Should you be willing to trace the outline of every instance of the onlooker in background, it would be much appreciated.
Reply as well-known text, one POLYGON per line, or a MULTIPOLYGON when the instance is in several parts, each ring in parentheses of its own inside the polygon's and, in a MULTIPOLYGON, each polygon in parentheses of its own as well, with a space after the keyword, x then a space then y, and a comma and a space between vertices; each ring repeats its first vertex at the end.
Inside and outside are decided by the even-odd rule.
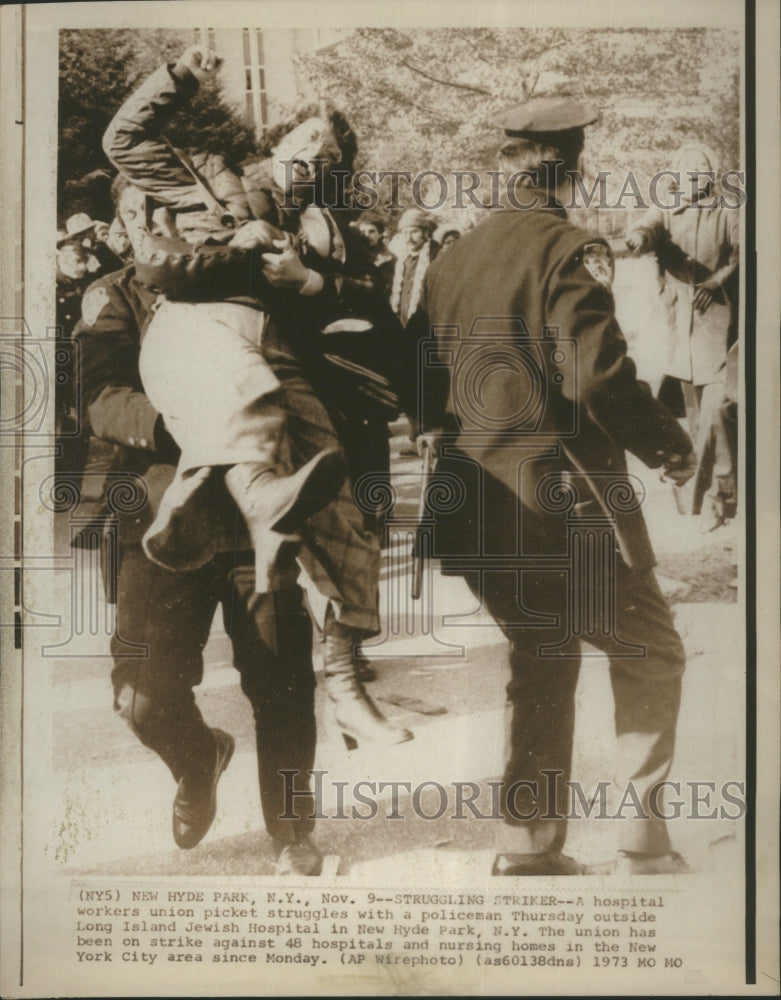
POLYGON ((105 274, 110 273, 123 267, 128 261, 121 255, 117 253, 109 243, 110 227, 106 222, 95 220, 93 224, 94 228, 94 236, 91 247, 91 253, 99 265, 99 274, 105 274))
POLYGON ((94 236, 97 243, 105 243, 107 240, 109 232, 109 224, 100 220, 94 220, 94 236))
POLYGON ((57 339, 65 340, 69 339, 80 316, 82 295, 87 284, 92 278, 88 270, 89 251, 81 243, 70 238, 66 232, 59 231, 57 240, 56 269, 57 300, 56 311, 56 322, 58 329, 57 339))
MULTIPOLYGON (((403 238, 407 253, 398 258, 395 264, 391 292, 391 307, 398 316, 404 329, 420 304, 426 273, 437 252, 437 246, 432 240, 433 222, 425 212, 414 208, 405 210, 399 221, 398 231, 403 238)), ((413 417, 409 417, 410 423, 409 444, 401 449, 400 455, 406 457, 417 456, 416 439, 418 435, 418 429, 413 417)))
POLYGON ((106 245, 126 264, 132 260, 133 254, 132 246, 126 230, 118 218, 115 218, 110 225, 106 241, 106 245))
POLYGON ((717 165, 715 155, 702 144, 691 142, 678 149, 673 161, 680 204, 670 209, 653 206, 627 233, 627 244, 634 253, 654 252, 660 266, 662 287, 674 335, 672 356, 669 360, 667 374, 680 382, 690 431, 698 461, 690 513, 700 513, 704 496, 709 487, 713 463, 705 457, 716 448, 715 466, 723 469, 731 460, 717 437, 714 445, 709 420, 700 420, 700 411, 716 412, 724 391, 727 351, 737 332, 739 240, 739 212, 723 205, 713 194, 717 165))
POLYGON ((94 237, 94 229, 95 223, 86 212, 80 212, 72 215, 67 218, 64 229, 64 238, 71 242, 78 243, 90 250, 94 237))
POLYGON ((81 302, 85 288, 94 278, 88 271, 89 251, 81 241, 82 232, 59 231, 57 236, 55 317, 57 349, 55 355, 55 432, 58 449, 55 459, 55 473, 59 480, 67 474, 70 482, 79 483, 86 458, 87 437, 79 433, 79 408, 74 383, 77 376, 71 342, 72 334, 81 314, 81 302))
POLYGON ((64 237, 74 244, 78 243, 86 252, 85 262, 87 271, 93 280, 101 275, 119 269, 123 264, 123 259, 105 244, 110 228, 105 222, 93 220, 85 211, 70 216, 65 223, 64 237))
POLYGON ((442 223, 435 231, 433 237, 434 242, 438 245, 441 251, 445 250, 463 236, 461 227, 454 223, 442 223))
POLYGON ((418 209, 408 209, 402 215, 399 222, 398 229, 404 240, 407 253, 396 261, 391 292, 391 306, 405 328, 419 304, 426 272, 429 265, 436 255, 436 246, 432 242, 433 222, 426 213, 418 209))
POLYGON ((387 248, 384 241, 386 228, 385 221, 375 213, 365 212, 359 218, 357 222, 358 229, 368 244, 373 255, 375 266, 379 269, 383 285, 388 296, 390 296, 393 279, 395 256, 387 248))

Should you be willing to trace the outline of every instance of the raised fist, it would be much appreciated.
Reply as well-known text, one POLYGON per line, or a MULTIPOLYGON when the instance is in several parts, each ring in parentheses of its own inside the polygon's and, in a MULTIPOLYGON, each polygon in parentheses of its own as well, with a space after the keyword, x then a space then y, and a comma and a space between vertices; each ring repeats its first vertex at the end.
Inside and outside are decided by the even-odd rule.
POLYGON ((177 68, 187 69, 200 82, 215 74, 222 64, 223 60, 217 53, 205 46, 195 44, 187 48, 182 54, 177 64, 177 68))

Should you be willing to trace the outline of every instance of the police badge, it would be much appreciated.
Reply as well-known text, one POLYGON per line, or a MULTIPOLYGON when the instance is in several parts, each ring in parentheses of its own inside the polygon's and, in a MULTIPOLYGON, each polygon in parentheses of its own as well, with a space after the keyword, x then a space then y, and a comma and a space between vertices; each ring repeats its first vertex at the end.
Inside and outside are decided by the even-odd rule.
POLYGON ((105 306, 109 301, 108 293, 104 287, 100 286, 89 290, 82 300, 82 316, 85 323, 89 326, 93 326, 105 306))
POLYGON ((589 243, 583 246, 582 257, 583 263, 591 275, 599 282, 611 288, 615 270, 612 252, 605 243, 589 243))

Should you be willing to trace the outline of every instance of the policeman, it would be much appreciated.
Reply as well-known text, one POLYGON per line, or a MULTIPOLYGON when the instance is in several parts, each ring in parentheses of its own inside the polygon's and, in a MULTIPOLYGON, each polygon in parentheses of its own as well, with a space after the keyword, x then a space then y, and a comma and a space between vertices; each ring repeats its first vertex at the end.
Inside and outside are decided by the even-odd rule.
POLYGON ((671 414, 639 382, 616 319, 611 288, 613 260, 607 243, 568 223, 562 203, 569 198, 571 173, 578 168, 586 127, 598 118, 594 108, 573 98, 536 98, 503 114, 500 123, 506 133, 499 160, 505 183, 503 207, 435 260, 426 278, 424 306, 413 322, 419 336, 432 336, 429 363, 423 370, 420 448, 433 447, 440 453, 435 478, 452 483, 453 504, 439 515, 433 545, 446 573, 462 575, 509 640, 510 749, 502 786, 503 823, 497 825, 495 875, 569 875, 585 870, 564 852, 581 636, 608 654, 615 701, 620 786, 641 807, 626 812, 615 870, 633 873, 675 872, 686 866, 671 846, 658 793, 672 761, 685 652, 652 571, 654 557, 625 457, 627 450, 678 483, 692 475, 691 443, 671 414))
MULTIPOLYGON (((117 463, 108 480, 109 487, 119 474, 142 483, 148 498, 144 506, 109 504, 122 490, 106 490, 109 511, 119 518, 119 556, 116 633, 112 641, 114 706, 143 744, 158 753, 178 784, 173 807, 173 837, 178 846, 191 849, 205 836, 216 814, 216 786, 234 751, 233 737, 206 724, 192 692, 203 676, 203 652, 217 605, 221 605, 243 691, 250 700, 255 719, 261 801, 266 827, 275 844, 278 874, 318 875, 322 857, 310 838, 313 811, 299 796, 296 820, 287 820, 283 769, 297 771, 296 791, 306 792, 315 749, 314 680, 311 653, 311 626, 294 575, 275 592, 259 596, 254 589, 254 557, 252 551, 228 551, 193 572, 171 572, 147 560, 140 542, 153 518, 155 507, 174 475, 179 450, 143 391, 138 369, 139 346, 156 296, 136 278, 133 264, 99 279, 86 292, 76 336, 82 356, 82 389, 93 434, 118 446, 117 463), (128 655, 128 642, 146 649, 143 656, 128 655)), ((143 194, 127 186, 119 194, 117 210, 133 234, 132 217, 144 212, 143 194)), ((227 532, 235 515, 227 505, 223 524, 214 528, 227 532)))

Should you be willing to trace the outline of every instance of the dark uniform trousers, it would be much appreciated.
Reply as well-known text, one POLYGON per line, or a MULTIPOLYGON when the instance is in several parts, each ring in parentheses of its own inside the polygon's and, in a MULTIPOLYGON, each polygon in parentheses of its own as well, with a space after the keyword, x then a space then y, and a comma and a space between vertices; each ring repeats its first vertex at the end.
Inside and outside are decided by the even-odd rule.
POLYGON ((516 839, 535 851, 561 847, 570 810, 564 784, 570 777, 575 697, 582 640, 607 653, 614 696, 618 754, 615 782, 621 799, 620 846, 629 851, 662 855, 671 849, 656 790, 671 766, 684 660, 682 645, 652 574, 653 553, 624 457, 630 451, 653 469, 674 454, 687 455, 692 445, 674 418, 639 381, 617 321, 611 290, 612 255, 606 242, 570 224, 562 207, 546 208, 547 192, 528 190, 529 210, 499 210, 434 262, 427 274, 424 312, 411 324, 436 338, 437 354, 418 376, 447 373, 423 385, 423 426, 453 428, 455 440, 449 459, 446 441, 434 475, 450 472, 462 480, 460 505, 437 519, 434 554, 461 560, 461 570, 475 567, 469 581, 510 641, 511 680, 508 689, 512 712, 505 798, 509 822, 526 825, 516 839))
POLYGON ((197 706, 193 689, 203 679, 203 654, 216 609, 221 604, 225 629, 233 645, 234 663, 254 713, 262 810, 268 833, 282 842, 294 839, 291 821, 279 818, 289 809, 285 801, 285 779, 280 770, 296 770, 296 830, 309 833, 315 823, 307 817, 314 812, 297 793, 308 788, 308 771, 313 767, 316 741, 311 626, 298 586, 259 596, 254 589, 253 553, 220 555, 202 569, 185 573, 170 572, 149 561, 138 544, 122 548, 119 570, 117 632, 111 649, 115 657, 112 675, 116 710, 131 726, 141 741, 164 760, 176 780, 214 762, 215 741, 197 706), (126 642, 146 644, 144 657, 123 656, 119 637, 126 642))
MULTIPOLYGON (((671 845, 664 817, 664 787, 673 757, 685 654, 668 606, 650 567, 629 568, 618 550, 615 526, 591 499, 553 515, 532 510, 502 484, 467 460, 463 452, 446 446, 433 476, 459 477, 465 499, 437 515, 434 550, 446 575, 461 575, 509 640, 508 726, 502 793, 502 816, 519 833, 517 851, 560 850, 566 838, 567 816, 616 815, 621 849, 648 854, 668 854, 671 845), (611 773, 596 776, 612 790, 604 805, 588 806, 594 789, 582 787, 586 808, 576 790, 570 789, 576 692, 584 642, 607 656, 614 699, 617 753, 611 773)), ((575 489, 576 482, 569 472, 560 482, 575 489)))
POLYGON ((572 808, 570 790, 565 784, 571 777, 576 688, 581 660, 580 636, 573 634, 573 613, 579 601, 572 587, 585 587, 594 598, 598 586, 615 595, 610 635, 597 628, 587 641, 608 655, 614 699, 618 749, 616 774, 600 776, 599 781, 615 781, 619 794, 619 843, 622 850, 663 855, 671 850, 659 784, 666 779, 672 761, 685 655, 669 610, 652 571, 630 570, 616 553, 614 589, 592 579, 573 580, 573 575, 559 570, 511 569, 464 574, 470 587, 496 621, 510 643, 511 680, 506 688, 512 715, 508 733, 510 747, 503 779, 503 814, 507 822, 524 826, 530 850, 562 849, 566 834, 566 819, 572 808), (543 616, 555 616, 550 624, 537 624, 543 616))

